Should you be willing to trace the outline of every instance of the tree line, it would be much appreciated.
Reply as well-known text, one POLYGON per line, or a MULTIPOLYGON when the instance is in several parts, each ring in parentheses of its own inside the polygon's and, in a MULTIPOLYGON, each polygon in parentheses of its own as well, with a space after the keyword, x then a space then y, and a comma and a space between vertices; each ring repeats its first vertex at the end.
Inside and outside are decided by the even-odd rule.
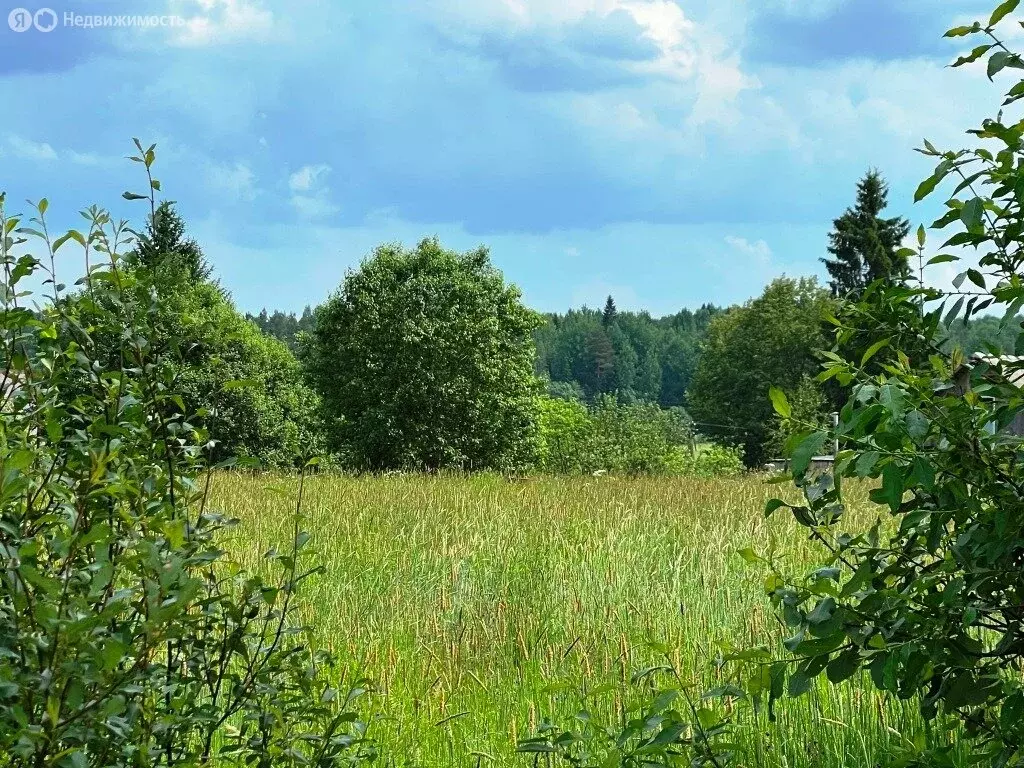
MULTIPOLYGON (((813 278, 781 277, 745 305, 723 308, 710 304, 657 319, 646 312, 620 311, 610 295, 603 309, 583 308, 541 315, 524 306, 518 288, 505 282, 484 248, 457 254, 431 238, 410 249, 394 244, 382 246, 351 271, 325 304, 296 313, 239 314, 171 203, 157 205, 127 267, 147 273, 166 297, 164 322, 171 336, 189 340, 178 349, 180 385, 187 404, 203 411, 223 455, 250 457, 268 466, 297 466, 314 453, 327 455, 340 466, 360 470, 498 469, 505 471, 671 471, 709 442, 736 448, 749 468, 781 456, 791 427, 773 411, 766 394, 773 385, 786 394, 800 421, 825 425, 846 394, 834 384, 814 381, 834 328, 829 321, 845 302, 857 300, 873 282, 903 286, 916 278, 901 245, 910 230, 906 219, 884 217, 889 192, 881 175, 872 170, 858 184, 854 204, 834 221, 824 264, 831 281, 827 289, 813 278), (571 461, 551 446, 571 446, 580 459, 571 461), (553 399, 579 404, 571 411, 549 404, 553 399), (687 428, 666 430, 662 424, 679 422, 687 428)), ((950 323, 946 346, 959 345, 969 353, 989 345, 1012 350, 1013 334, 991 317, 950 323)))

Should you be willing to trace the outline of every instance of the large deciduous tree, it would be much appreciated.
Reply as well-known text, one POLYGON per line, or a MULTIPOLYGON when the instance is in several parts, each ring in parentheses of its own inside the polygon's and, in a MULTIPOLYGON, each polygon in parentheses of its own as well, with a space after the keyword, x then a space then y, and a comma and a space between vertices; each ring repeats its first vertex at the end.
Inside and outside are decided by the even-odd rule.
POLYGON ((791 393, 820 368, 815 352, 827 346, 823 331, 823 318, 832 301, 814 279, 780 278, 771 283, 761 297, 715 318, 711 323, 706 343, 688 397, 689 408, 701 431, 725 441, 742 445, 747 466, 758 466, 768 458, 775 421, 768 393, 772 385, 791 393))
POLYGON ((305 340, 303 353, 313 380, 323 397, 334 447, 347 452, 355 467, 373 471, 393 469, 515 469, 528 465, 535 447, 538 383, 533 373, 534 342, 532 336, 541 319, 522 304, 519 289, 506 283, 483 247, 463 254, 444 249, 436 239, 427 239, 410 251, 398 245, 383 245, 355 271, 348 274, 339 290, 316 313, 314 329, 305 340))
POLYGON ((876 280, 901 282, 908 276, 907 258, 899 254, 903 241, 909 233, 910 223, 904 218, 885 218, 881 216, 888 203, 888 187, 880 174, 872 169, 858 184, 855 205, 834 221, 833 229, 829 236, 828 257, 822 259, 830 276, 833 295, 840 297, 858 297, 867 285, 876 280))

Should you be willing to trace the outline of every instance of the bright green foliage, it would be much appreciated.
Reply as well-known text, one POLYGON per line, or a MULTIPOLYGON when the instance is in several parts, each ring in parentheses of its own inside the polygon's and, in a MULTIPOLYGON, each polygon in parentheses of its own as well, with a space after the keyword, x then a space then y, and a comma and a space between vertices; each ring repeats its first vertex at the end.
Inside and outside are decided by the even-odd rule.
MULTIPOLYGON (((784 415, 776 413, 772 426, 769 445, 772 456, 781 457, 785 456, 785 446, 793 435, 808 429, 809 424, 816 430, 830 427, 833 414, 829 410, 821 384, 809 375, 805 375, 788 393, 783 393, 788 403, 788 412, 784 415)), ((831 453, 830 447, 825 453, 831 453)))
POLYGON ((590 462, 592 469, 627 474, 659 474, 668 472, 668 459, 674 448, 691 445, 693 434, 689 418, 681 409, 662 410, 658 405, 649 403, 624 404, 607 395, 599 399, 592 410, 593 434, 590 449, 590 462))
MULTIPOLYGON (((30 221, 5 214, 0 194, 0 337, 5 365, 0 412, 0 765, 57 768, 224 765, 263 768, 352 765, 374 755, 350 706, 360 689, 341 694, 330 682, 331 658, 308 647, 308 631, 298 621, 298 586, 312 573, 296 512, 287 546, 263 556, 258 577, 227 561, 218 545, 235 524, 207 506, 208 433, 199 427, 177 391, 178 365, 170 351, 185 340, 168 336, 161 294, 146 290, 118 253, 132 242, 125 224, 113 224, 105 211, 88 210, 89 234, 72 231, 51 241, 45 237, 45 198, 30 221), (81 297, 66 303, 52 268, 54 252, 76 242, 84 248, 89 265, 81 297), (26 279, 43 271, 53 292, 37 313, 26 309, 26 279), (97 340, 116 339, 116 360, 97 340), (43 260, 28 254, 41 247, 43 260)), ((155 155, 137 143, 140 161, 149 172, 155 155)))
POLYGON ((746 469, 739 450, 731 447, 714 444, 706 444, 687 448, 677 447, 671 450, 665 461, 665 470, 667 474, 678 476, 707 478, 736 476, 744 473, 746 469))
POLYGON ((751 467, 760 466, 768 459, 775 419, 768 396, 769 388, 775 386, 788 393, 796 390, 805 378, 820 370, 815 351, 827 346, 823 329, 824 318, 834 305, 827 293, 812 279, 780 278, 771 283, 760 297, 713 320, 689 395, 689 409, 701 431, 723 441, 742 446, 746 464, 751 467))
POLYGON ((346 452, 355 467, 366 470, 459 468, 512 470, 528 466, 534 452, 539 383, 533 375, 534 346, 532 336, 540 318, 522 305, 518 288, 506 284, 483 248, 463 254, 443 249, 437 240, 424 240, 412 251, 396 245, 381 246, 358 270, 347 275, 341 289, 316 311, 315 328, 306 341, 302 354, 325 405, 333 449, 346 452))
MULTIPOLYGON (((951 291, 876 284, 839 316, 837 347, 848 354, 831 358, 826 374, 851 390, 837 433, 844 446, 833 477, 812 478, 806 472, 806 456, 830 434, 812 432, 793 442, 796 477, 807 497, 804 505, 770 502, 769 513, 786 507, 825 549, 823 566, 802 579, 787 580, 777 573, 769 575, 768 591, 791 631, 786 647, 797 657, 791 668, 777 667, 792 694, 804 693, 819 674, 836 683, 864 669, 878 688, 902 699, 920 695, 922 714, 941 725, 962 723, 964 735, 950 734, 947 746, 916 744, 911 764, 948 765, 953 743, 970 744, 972 765, 1024 766, 1024 470, 1024 440, 1009 428, 1024 410, 1020 358, 966 360, 960 349, 946 349, 944 325, 987 309, 1015 326, 1018 353, 1024 344, 1017 314, 1024 304, 1022 232, 1024 228, 1024 123, 1003 122, 1002 113, 975 131, 978 148, 942 152, 926 141, 922 153, 937 160, 936 172, 919 187, 918 200, 930 195, 947 179, 956 188, 934 230, 955 229, 943 247, 968 246, 978 262, 958 276, 951 291), (873 478, 872 499, 882 507, 883 520, 867 530, 846 520, 849 478, 873 478)), ((983 35, 985 42, 957 63, 987 58, 990 78, 1006 68, 1024 69, 1024 60, 1005 48, 993 26, 1019 3, 1009 0, 998 7, 989 22, 951 30, 949 36, 983 35)), ((1004 103, 1011 104, 1024 94, 1024 80, 1016 79, 1004 103)), ((932 257, 932 263, 959 260, 957 252, 932 257)))
POLYGON ((739 474, 744 469, 736 451, 720 446, 697 446, 692 422, 682 409, 663 409, 652 403, 623 403, 606 394, 590 407, 579 401, 550 398, 541 398, 536 468, 544 473, 572 474, 604 472, 633 475, 652 474, 711 477, 739 474))
POLYGON ((590 448, 593 438, 594 427, 587 406, 578 400, 543 397, 540 401, 538 427, 537 468, 544 472, 560 474, 575 474, 591 471, 590 448))
POLYGON ((518 751, 526 754, 556 756, 566 763, 581 768, 654 768, 658 766, 686 765, 697 768, 720 765, 738 756, 739 748, 733 740, 733 727, 706 706, 710 702, 743 695, 743 691, 729 684, 696 700, 678 671, 670 663, 641 670, 633 675, 630 681, 633 685, 668 676, 668 684, 658 687, 642 708, 632 711, 620 709, 618 719, 612 722, 598 721, 586 708, 579 712, 568 729, 546 721, 538 727, 536 736, 519 741, 518 751))
POLYGON ((910 223, 904 218, 882 218, 881 213, 888 205, 888 187, 879 172, 872 170, 858 183, 856 204, 834 222, 828 250, 832 258, 822 259, 830 276, 833 295, 837 297, 858 297, 865 287, 876 280, 884 280, 899 283, 907 278, 909 271, 907 256, 901 253, 902 244, 910 230, 910 223))

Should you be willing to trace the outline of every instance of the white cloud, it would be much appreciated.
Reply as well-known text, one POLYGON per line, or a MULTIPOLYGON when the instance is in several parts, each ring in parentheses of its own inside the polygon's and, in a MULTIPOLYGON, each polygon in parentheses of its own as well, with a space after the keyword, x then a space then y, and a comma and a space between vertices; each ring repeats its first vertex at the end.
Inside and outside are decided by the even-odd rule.
POLYGON ((186 21, 183 26, 174 28, 172 39, 174 44, 186 47, 198 47, 243 41, 263 41, 269 39, 275 26, 275 18, 272 12, 262 7, 257 0, 176 0, 171 7, 186 21), (189 13, 196 10, 200 12, 189 13))
POLYGON ((305 165, 289 176, 288 183, 289 189, 293 192, 290 202, 301 217, 310 219, 325 217, 337 211, 338 207, 329 200, 329 189, 326 184, 326 179, 332 168, 326 164, 305 165))
POLYGON ((323 196, 297 195, 293 195, 290 200, 291 203, 301 217, 310 219, 315 218, 321 218, 332 214, 338 211, 338 207, 323 196))
POLYGON ((208 167, 206 173, 208 182, 211 187, 228 195, 237 200, 250 201, 254 199, 257 194, 255 173, 243 162, 237 162, 232 165, 212 163, 208 167))
POLYGON ((725 242, 732 248, 740 253, 750 257, 756 262, 761 265, 766 265, 771 261, 772 253, 771 248, 763 239, 752 242, 744 238, 730 235, 725 238, 725 242))
POLYGON ((290 175, 289 180, 289 188, 294 192, 306 192, 320 187, 332 169, 328 164, 317 164, 315 165, 307 165, 290 175))
POLYGON ((7 138, 7 145, 11 152, 17 157, 24 159, 42 161, 58 160, 58 154, 50 144, 43 142, 35 142, 10 133, 7 138))

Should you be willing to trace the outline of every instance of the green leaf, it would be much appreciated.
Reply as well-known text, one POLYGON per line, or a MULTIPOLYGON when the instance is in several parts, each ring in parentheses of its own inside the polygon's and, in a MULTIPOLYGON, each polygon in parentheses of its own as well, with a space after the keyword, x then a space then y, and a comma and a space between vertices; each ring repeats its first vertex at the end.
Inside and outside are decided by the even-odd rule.
POLYGON ((1004 51, 1000 51, 990 56, 987 67, 987 75, 990 80, 1003 69, 1011 65, 1015 58, 1014 54, 1004 51))
POLYGON ((983 199, 976 197, 966 203, 961 210, 960 217, 966 228, 972 232, 982 228, 982 224, 984 209, 983 199))
POLYGON ((898 512, 901 505, 904 490, 902 469, 894 463, 889 463, 883 470, 883 479, 882 488, 871 491, 871 499, 877 503, 887 503, 894 514, 898 512))
POLYGON ((949 38, 961 37, 966 36, 976 31, 978 26, 977 24, 970 26, 961 26, 955 27, 947 31, 944 35, 944 37, 949 38))
POLYGON ((890 339, 884 339, 877 342, 870 347, 864 354, 861 361, 861 367, 864 367, 870 359, 882 349, 890 344, 890 339))
POLYGON ((787 503, 779 499, 773 499, 767 502, 764 514, 766 518, 771 516, 776 511, 781 508, 790 506, 787 503))
POLYGON ((917 233, 917 240, 920 247, 924 247, 926 243, 926 231, 923 224, 919 226, 917 233))
POLYGON ((1008 15, 1014 11, 1018 6, 1021 0, 1004 0, 995 10, 990 18, 989 27, 994 27, 1008 15))
POLYGON ((871 475, 882 454, 876 451, 869 451, 860 455, 856 462, 855 469, 857 476, 863 478, 871 475))
POLYGON ((813 681, 801 670, 798 670, 790 676, 788 690, 789 696, 795 698, 804 694, 810 690, 813 681))
POLYGON ((821 453, 827 438, 827 434, 822 430, 811 435, 801 442, 793 454, 792 459, 792 471, 795 476, 803 475, 809 467, 812 459, 821 453))
POLYGON ((917 410, 914 410, 907 414, 906 422, 908 433, 912 439, 919 439, 928 434, 932 422, 924 414, 917 410))
POLYGON ((843 682, 853 676, 858 670, 860 666, 860 657, 856 649, 848 649, 840 654, 827 665, 826 670, 826 676, 831 683, 836 684, 843 682))
POLYGON ((984 44, 976 47, 968 54, 957 58, 952 67, 958 67, 975 62, 979 59, 994 46, 991 44, 984 44))
POLYGON ((949 171, 948 163, 941 164, 933 175, 922 182, 918 187, 915 193, 914 201, 919 202, 924 199, 933 192, 941 181, 945 178, 949 171))
POLYGON ((769 395, 775 411, 784 418, 789 419, 792 415, 791 407, 787 397, 783 391, 776 387, 771 387, 769 391, 769 395))
POLYGON ((1000 724, 1003 730, 1012 733, 1019 730, 1021 722, 1024 721, 1024 692, 1018 690, 1006 699, 1002 706, 1002 710, 1000 714, 1000 724))
POLYGON ((748 547, 738 550, 738 554, 749 564, 755 564, 761 561, 761 559, 753 549, 748 547))

